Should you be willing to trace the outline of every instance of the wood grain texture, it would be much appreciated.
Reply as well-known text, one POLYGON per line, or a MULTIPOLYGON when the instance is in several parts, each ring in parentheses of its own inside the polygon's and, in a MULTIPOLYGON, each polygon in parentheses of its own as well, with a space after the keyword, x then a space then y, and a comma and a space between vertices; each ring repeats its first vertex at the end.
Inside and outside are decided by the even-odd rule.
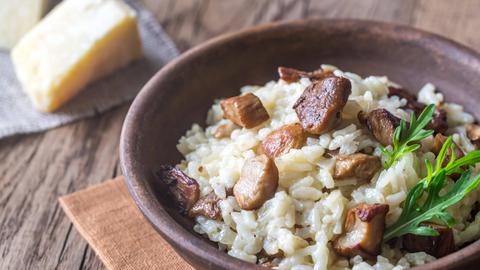
MULTIPOLYGON (((43 133, 4 139, 0 143, 0 269, 104 269, 102 264, 76 231, 60 209, 57 200, 59 196, 90 186, 119 174, 118 159, 118 141, 122 122, 129 105, 125 105, 101 115, 43 133)), ((150 8, 178 46, 182 52, 208 39, 223 33, 235 31, 252 25, 274 21, 313 17, 336 18, 357 18, 378 20, 411 25, 450 37, 480 51, 480 18, 477 14, 480 4, 479 0, 399 0, 395 1, 373 0, 258 0, 142 0, 150 8)))

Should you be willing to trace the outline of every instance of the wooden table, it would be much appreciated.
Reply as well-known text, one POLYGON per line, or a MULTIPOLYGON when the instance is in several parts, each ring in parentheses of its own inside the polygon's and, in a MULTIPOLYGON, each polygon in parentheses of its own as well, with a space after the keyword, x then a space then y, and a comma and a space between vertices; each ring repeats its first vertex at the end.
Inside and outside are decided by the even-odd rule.
MULTIPOLYGON (((104 267, 61 210, 57 201, 58 197, 101 182, 120 174, 118 148, 119 135, 128 104, 103 114, 43 133, 0 140, 0 269, 103 269, 104 267)), ((213 0, 209 1, 183 0, 142 0, 154 13, 182 52, 212 37, 227 32, 235 31, 253 25, 272 21, 314 17, 337 18, 357 18, 378 20, 411 25, 447 36, 480 51, 480 15, 480 1, 476 0, 389 0, 323 0, 319 1, 299 0, 213 0)))

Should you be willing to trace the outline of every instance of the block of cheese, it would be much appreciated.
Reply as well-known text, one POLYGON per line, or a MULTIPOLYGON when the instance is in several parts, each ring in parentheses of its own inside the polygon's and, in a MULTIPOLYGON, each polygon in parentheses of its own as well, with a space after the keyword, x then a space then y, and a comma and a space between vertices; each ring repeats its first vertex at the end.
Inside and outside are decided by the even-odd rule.
MULTIPOLYGON (((41 111, 50 112, 55 110, 77 94, 88 84, 126 65, 142 56, 142 48, 136 22, 136 14, 132 9, 120 0, 65 0, 53 9, 47 16, 22 38, 13 49, 11 55, 17 76, 22 85, 24 90, 30 97, 35 107, 41 111)), ((111 89, 113 95, 115 89, 111 89)))
POLYGON ((33 27, 42 17, 47 5, 48 0, 0 0, 0 48, 5 49, 11 49, 25 33, 33 27))

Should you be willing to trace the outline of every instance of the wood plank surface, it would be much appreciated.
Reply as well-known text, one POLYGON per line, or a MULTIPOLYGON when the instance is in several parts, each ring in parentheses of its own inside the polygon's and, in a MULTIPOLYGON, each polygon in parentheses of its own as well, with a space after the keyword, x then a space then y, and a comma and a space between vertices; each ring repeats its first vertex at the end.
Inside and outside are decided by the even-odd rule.
MULTIPOLYGON (((125 105, 103 114, 43 133, 5 139, 0 141, 0 269, 104 269, 103 265, 72 226, 59 207, 57 200, 59 196, 84 188, 120 174, 118 162, 118 142, 121 126, 129 105, 125 105)), ((361 0, 258 0, 142 0, 153 12, 180 49, 184 51, 212 37, 254 25, 274 21, 314 17, 333 18, 356 18, 386 21, 414 26, 450 37, 480 51, 480 16, 476 15, 480 7, 480 1, 476 0, 361 0)))

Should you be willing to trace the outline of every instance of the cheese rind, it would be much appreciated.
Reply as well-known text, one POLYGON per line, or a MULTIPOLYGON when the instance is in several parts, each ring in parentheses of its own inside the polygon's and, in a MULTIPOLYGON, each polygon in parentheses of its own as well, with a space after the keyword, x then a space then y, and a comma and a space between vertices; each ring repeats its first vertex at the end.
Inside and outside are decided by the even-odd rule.
POLYGON ((0 0, 0 48, 5 49, 11 49, 25 33, 29 30, 40 20, 44 13, 48 2, 47 0, 0 0))
POLYGON ((54 111, 77 94, 89 83, 111 73, 117 69, 123 67, 142 56, 141 42, 137 28, 135 12, 123 2, 116 0, 65 0, 53 10, 35 27, 22 38, 12 51, 12 58, 16 72, 25 92, 29 95, 36 108, 42 111, 49 112, 54 111))

